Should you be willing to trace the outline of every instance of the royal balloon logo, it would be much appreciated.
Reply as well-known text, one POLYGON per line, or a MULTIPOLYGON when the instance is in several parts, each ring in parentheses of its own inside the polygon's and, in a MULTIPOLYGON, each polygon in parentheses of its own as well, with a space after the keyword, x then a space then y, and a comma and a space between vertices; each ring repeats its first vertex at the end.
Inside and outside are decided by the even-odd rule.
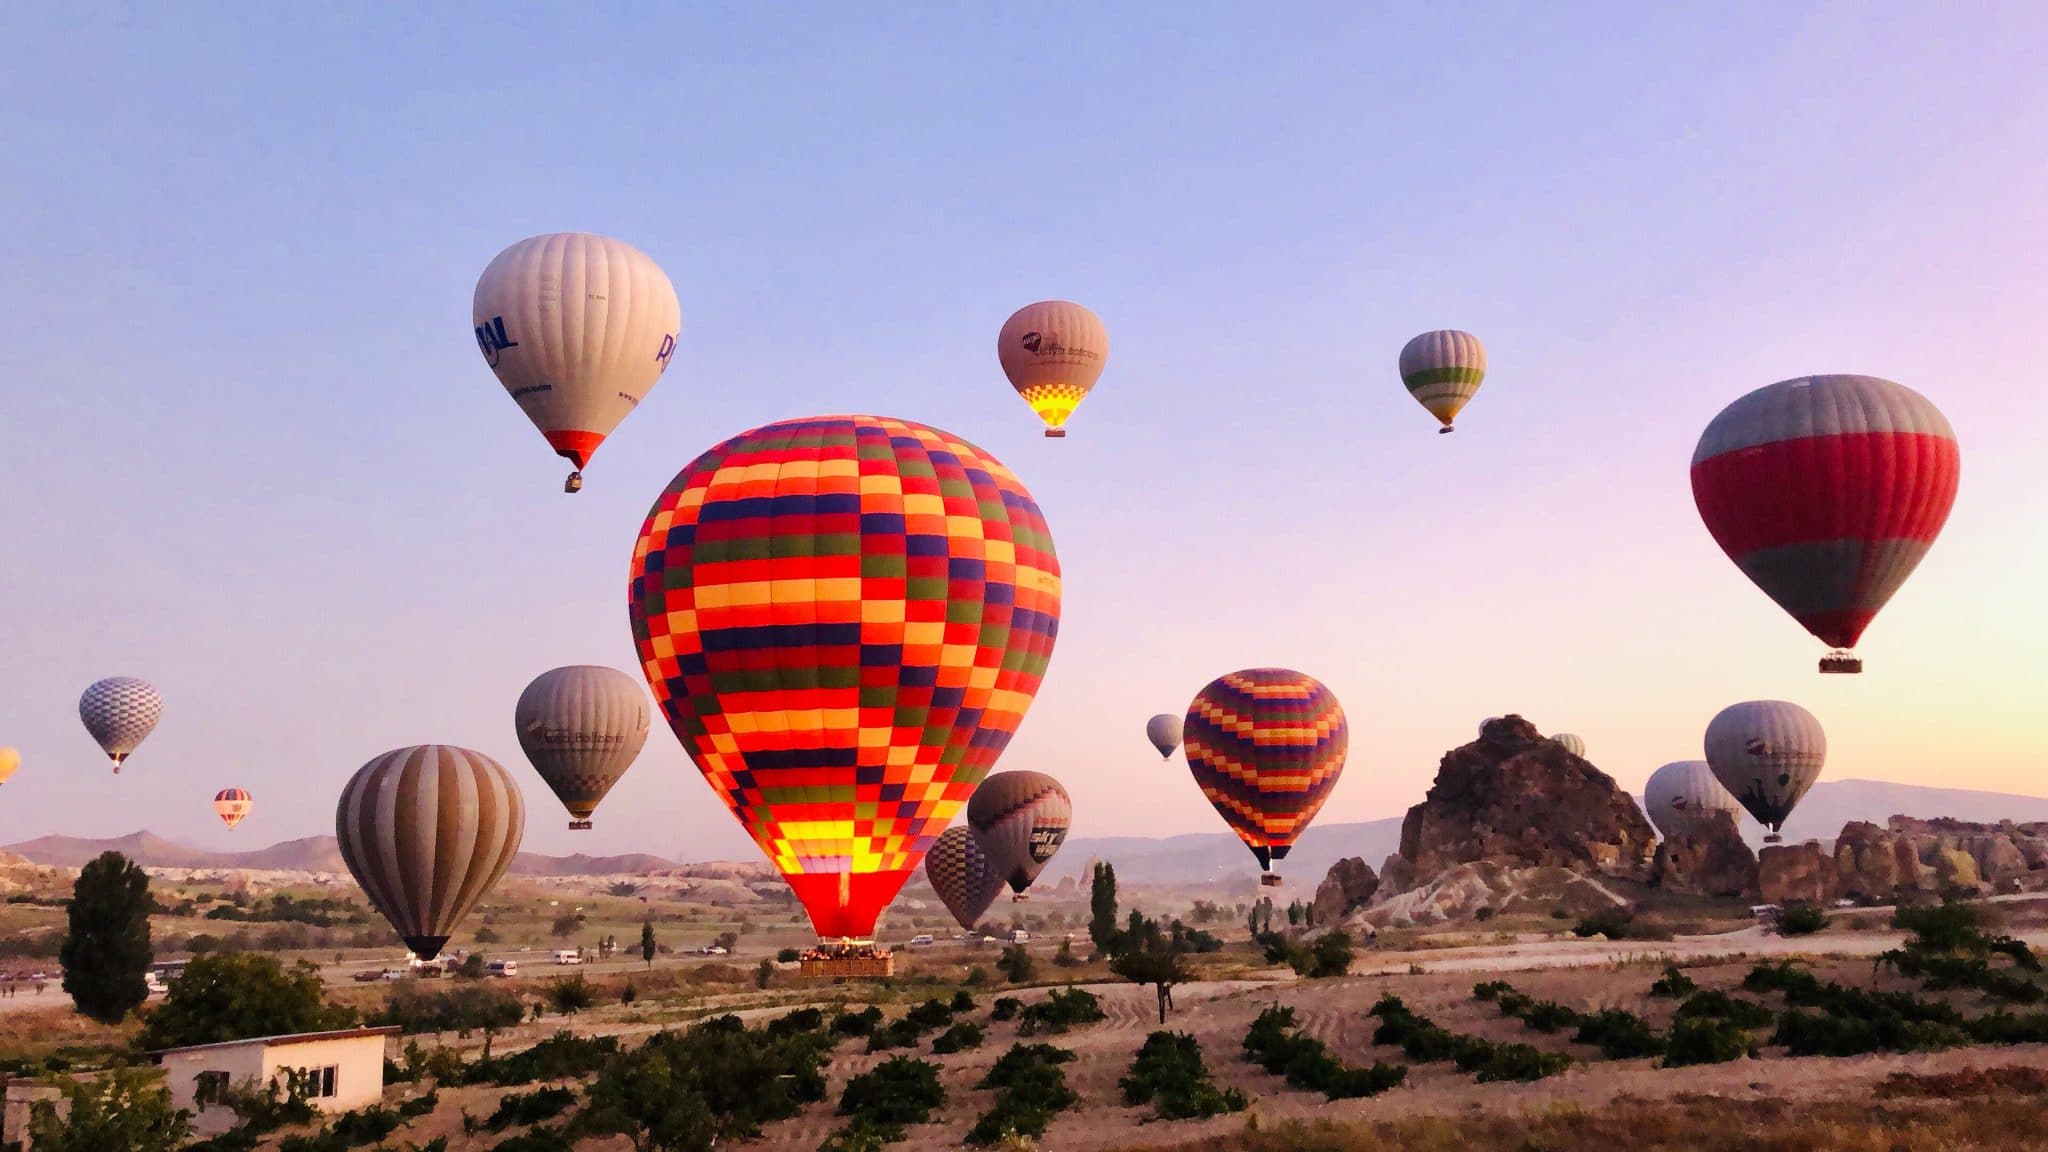
POLYGON ((1048 339, 1044 334, 1034 331, 1023 334, 1020 338, 1021 345, 1036 357, 1058 357, 1063 356, 1086 360, 1101 360, 1101 352, 1081 347, 1064 345, 1056 337, 1048 339))
POLYGON ((1041 335, 1037 332, 1028 332, 1023 335, 1020 341, 1025 348, 1035 354, 1040 351, 1041 335))
POLYGON ((526 735, 544 745, 562 745, 584 747, 608 746, 622 744, 626 739, 625 735, 579 731, 564 727, 550 727, 543 721, 535 721, 525 728, 526 735))
MULTIPOLYGON (((496 316, 490 321, 475 328, 475 336, 488 365, 493 368, 497 367, 503 350, 519 346, 516 342, 508 339, 503 316, 496 316)), ((667 344, 672 349, 673 342, 672 337, 667 344)))
MULTIPOLYGON (((663 338, 655 359, 666 368, 676 346, 676 334, 664 334, 663 338)), ((621 396, 627 396, 622 391, 621 396)))

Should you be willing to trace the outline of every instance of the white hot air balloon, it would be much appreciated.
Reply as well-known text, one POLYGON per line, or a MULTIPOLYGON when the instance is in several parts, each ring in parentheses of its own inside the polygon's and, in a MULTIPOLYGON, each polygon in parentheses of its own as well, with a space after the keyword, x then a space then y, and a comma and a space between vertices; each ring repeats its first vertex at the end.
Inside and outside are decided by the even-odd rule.
POLYGON ((1158 714, 1149 719, 1146 726, 1147 738, 1163 758, 1170 758, 1182 741, 1184 721, 1182 716, 1171 714, 1158 714))
POLYGON ((1771 830, 1766 842, 1777 843, 1782 824, 1819 775, 1826 759, 1826 736, 1817 718, 1799 705, 1782 701, 1747 701, 1726 707, 1709 723, 1704 740, 1706 758, 1716 778, 1757 820, 1771 830))
POLYGON ((590 829, 593 810, 633 763, 644 746, 650 726, 650 711, 642 682, 612 668, 577 664, 548 671, 529 684, 515 706, 515 733, 530 762, 571 815, 570 830, 590 829))
POLYGON ((116 676, 100 680, 89 686, 81 696, 79 710, 82 723, 112 762, 117 774, 127 758, 153 730, 161 717, 163 702, 153 686, 139 678, 116 676))
POLYGON ((1732 820, 1739 820, 1741 806, 1714 775, 1706 760, 1690 760, 1665 764, 1652 774, 1645 786, 1643 795, 1645 811, 1661 835, 1667 839, 1704 827, 1716 812, 1727 812, 1732 820))
POLYGON ((1583 739, 1575 734, 1567 733, 1560 733, 1552 736, 1552 740, 1574 756, 1583 759, 1586 754, 1586 745, 1583 739))
POLYGON ((474 332, 480 351, 502 384, 546 438, 552 448, 575 466, 564 490, 580 491, 582 470, 602 442, 647 395, 671 363, 681 327, 680 305, 671 281, 649 256, 623 241, 581 232, 535 236, 504 249, 487 267, 476 285, 473 306, 474 332))

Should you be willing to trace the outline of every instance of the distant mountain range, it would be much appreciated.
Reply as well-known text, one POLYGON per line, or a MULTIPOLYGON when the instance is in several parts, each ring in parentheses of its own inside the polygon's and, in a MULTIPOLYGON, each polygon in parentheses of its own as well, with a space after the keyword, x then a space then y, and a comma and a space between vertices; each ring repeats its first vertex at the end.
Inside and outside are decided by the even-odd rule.
MULTIPOLYGON (((2048 821, 2048 798, 1857 780, 1821 781, 1803 800, 1785 828, 1787 842, 1833 839, 1847 822, 1862 820, 1882 825, 1892 814, 1925 818, 1948 817, 1972 822, 2048 821)), ((1248 876, 1256 870, 1250 854, 1233 834, 1218 832, 1165 837, 1084 837, 1068 840, 1041 876, 1041 883, 1055 883, 1067 876, 1081 877, 1089 860, 1112 860, 1121 882, 1143 884, 1183 884, 1248 876)), ((111 840, 50 836, 6 846, 2 850, 45 866, 78 867, 105 851, 116 851, 145 866, 196 869, 241 869, 339 873, 346 871, 333 836, 308 837, 242 853, 207 852, 144 831, 111 840)), ((1398 848, 1401 819, 1388 818, 1360 823, 1314 825, 1304 833, 1278 870, 1299 884, 1314 885, 1340 857, 1359 856, 1376 869, 1398 848)), ((547 856, 521 852, 510 870, 519 876, 624 875, 664 871, 721 876, 766 873, 766 864, 753 861, 684 863, 649 854, 547 856)), ((1744 820, 1752 845, 1761 843, 1762 831, 1744 820)))

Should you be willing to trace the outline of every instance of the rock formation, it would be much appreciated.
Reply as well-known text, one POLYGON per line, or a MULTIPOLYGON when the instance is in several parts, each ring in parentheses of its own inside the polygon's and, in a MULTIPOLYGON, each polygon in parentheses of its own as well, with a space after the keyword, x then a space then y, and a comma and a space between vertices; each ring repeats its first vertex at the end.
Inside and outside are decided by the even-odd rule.
POLYGON ((1409 809, 1403 824, 1400 851, 1416 883, 1425 883, 1456 865, 1489 859, 1521 867, 1560 867, 1583 872, 1638 878, 1643 876, 1657 843, 1654 832, 1634 800, 1596 767, 1543 737, 1527 720, 1513 714, 1485 724, 1480 739, 1446 754, 1424 802, 1409 809))
POLYGON ((1937 892, 1945 890, 2008 892, 2048 890, 2048 824, 1979 824, 1946 819, 1924 820, 1894 815, 1884 829, 1863 821, 1846 824, 1835 843, 1836 888, 1843 897, 1884 900, 1900 892, 1937 892))
POLYGON ((1380 880, 1371 867, 1358 857, 1342 858, 1332 866, 1318 888, 1312 904, 1315 924, 1336 925, 1353 911, 1368 904, 1380 885, 1380 880))
POLYGON ((1833 899, 1836 891, 1837 874, 1833 859, 1814 840, 1795 845, 1773 845, 1764 847, 1758 857, 1759 892, 1763 902, 1772 904, 1803 903, 1820 904, 1833 899))
POLYGON ((1711 813, 1707 823, 1665 840, 1658 847, 1651 868, 1651 884, 1669 891, 1707 896, 1740 898, 1753 901, 1758 898, 1759 878, 1757 861, 1742 838, 1730 813, 1718 811, 1711 813))

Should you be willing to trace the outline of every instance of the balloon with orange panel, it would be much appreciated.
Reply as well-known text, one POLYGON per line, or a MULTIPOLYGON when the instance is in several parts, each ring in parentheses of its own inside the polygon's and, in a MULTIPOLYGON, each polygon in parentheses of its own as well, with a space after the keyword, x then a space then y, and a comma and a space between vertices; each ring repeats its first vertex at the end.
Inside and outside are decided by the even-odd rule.
POLYGON ((246 818, 253 806, 253 799, 247 790, 236 788, 228 788, 218 792, 214 799, 214 807, 217 814, 231 831, 246 818))
POLYGON ((653 693, 689 756, 802 901, 822 942, 841 946, 871 940, 877 918, 1000 755, 1026 714, 1054 646, 1060 605, 1060 573, 1047 525, 1028 491, 1003 465, 972 445, 938 429, 879 416, 826 416, 785 421, 749 431, 713 447, 683 469, 651 508, 633 555, 628 602, 635 642, 653 693))
POLYGON ((1287 669, 1260 668, 1237 671, 1214 680, 1195 697, 1184 718, 1183 749, 1192 774, 1205 795, 1261 862, 1263 884, 1277 885, 1280 878, 1270 873, 1272 863, 1285 857, 1297 837, 1327 799, 1344 767, 1349 733, 1343 710, 1334 695, 1315 678, 1287 669))

